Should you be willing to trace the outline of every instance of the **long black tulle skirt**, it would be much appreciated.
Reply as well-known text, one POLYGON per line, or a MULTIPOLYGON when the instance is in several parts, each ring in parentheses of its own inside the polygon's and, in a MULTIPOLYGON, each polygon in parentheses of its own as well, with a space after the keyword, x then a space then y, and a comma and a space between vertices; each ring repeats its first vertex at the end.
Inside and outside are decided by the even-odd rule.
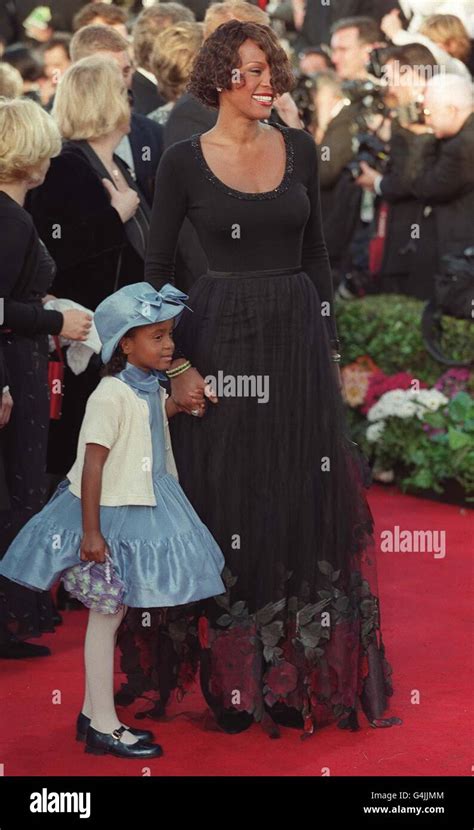
POLYGON ((267 726, 272 713, 286 706, 302 714, 306 732, 333 720, 354 729, 360 707, 372 723, 381 718, 392 690, 381 634, 372 517, 365 495, 368 466, 348 435, 325 319, 317 291, 305 272, 287 269, 226 274, 210 271, 195 283, 188 302, 193 312, 185 312, 175 332, 178 345, 205 378, 211 377, 220 399, 201 419, 179 414, 171 423, 173 446, 182 488, 224 551, 226 593, 196 605, 152 612, 152 624, 144 627, 142 611, 130 610, 119 638, 127 681, 119 696, 123 703, 139 695, 154 699, 154 714, 162 714, 173 688, 181 698, 199 670, 202 691, 217 720, 226 711, 245 711, 267 726))

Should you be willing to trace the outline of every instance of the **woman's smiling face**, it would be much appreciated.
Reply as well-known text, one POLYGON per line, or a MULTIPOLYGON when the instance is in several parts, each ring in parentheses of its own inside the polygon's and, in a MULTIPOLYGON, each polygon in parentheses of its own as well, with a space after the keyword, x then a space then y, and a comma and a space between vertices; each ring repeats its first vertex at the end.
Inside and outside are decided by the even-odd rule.
POLYGON ((251 119, 257 120, 269 117, 275 96, 272 88, 270 67, 267 57, 264 52, 254 41, 247 39, 240 47, 238 51, 241 65, 232 70, 232 88, 221 93, 221 102, 225 100, 226 104, 230 104, 235 110, 251 119))

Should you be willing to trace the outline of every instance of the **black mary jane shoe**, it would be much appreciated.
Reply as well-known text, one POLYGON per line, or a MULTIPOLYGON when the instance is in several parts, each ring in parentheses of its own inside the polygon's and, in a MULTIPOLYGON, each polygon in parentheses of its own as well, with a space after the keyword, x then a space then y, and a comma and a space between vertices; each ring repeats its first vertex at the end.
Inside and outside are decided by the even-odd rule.
POLYGON ((90 754, 99 755, 111 754, 118 757, 146 759, 163 756, 163 749, 159 744, 149 743, 138 741, 133 744, 125 744, 120 740, 127 727, 122 726, 110 733, 102 733, 89 726, 86 736, 85 752, 90 754))
MULTIPOLYGON (((76 741, 86 742, 87 731, 92 720, 86 716, 82 712, 77 716, 76 727, 76 741)), ((126 729, 140 741, 151 742, 154 740, 154 736, 152 732, 148 730, 141 730, 132 728, 127 726, 126 729)))

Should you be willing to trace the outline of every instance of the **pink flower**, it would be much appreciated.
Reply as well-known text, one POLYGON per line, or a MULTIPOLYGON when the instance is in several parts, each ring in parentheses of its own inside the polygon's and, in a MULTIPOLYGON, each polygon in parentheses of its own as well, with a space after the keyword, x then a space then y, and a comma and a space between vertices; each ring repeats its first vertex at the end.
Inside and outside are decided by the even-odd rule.
POLYGON ((454 397, 459 391, 465 391, 470 377, 470 371, 466 368, 450 368, 439 378, 434 387, 450 398, 454 397))

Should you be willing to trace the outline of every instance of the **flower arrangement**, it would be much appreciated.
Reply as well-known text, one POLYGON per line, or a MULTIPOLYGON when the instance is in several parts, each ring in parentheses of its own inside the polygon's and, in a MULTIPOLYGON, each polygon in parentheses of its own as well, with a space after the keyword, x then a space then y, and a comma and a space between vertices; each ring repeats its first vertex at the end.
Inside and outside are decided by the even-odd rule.
MULTIPOLYGON (((347 420, 353 441, 358 443, 372 464, 374 478, 386 481, 395 480, 404 490, 414 485, 415 490, 444 492, 446 498, 465 501, 474 493, 474 455, 473 444, 474 368, 451 368, 446 371, 426 350, 422 339, 420 321, 424 302, 404 295, 368 295, 350 302, 341 301, 336 304, 337 325, 342 347, 341 375, 344 386, 347 420), (411 390, 422 395, 383 398, 386 392, 411 390), (367 415, 383 397, 382 406, 372 411, 370 421, 367 415), (434 391, 444 395, 446 402, 434 395, 425 396, 434 391)), ((448 317, 443 318, 442 348, 445 353, 456 360, 468 362, 474 354, 474 327, 471 321, 448 317)))
POLYGON ((468 392, 471 376, 468 369, 448 369, 431 388, 405 371, 386 376, 371 359, 364 357, 343 369, 344 396, 349 407, 358 414, 360 432, 352 431, 372 463, 374 478, 386 482, 397 479, 404 490, 410 487, 442 493, 448 480, 455 480, 462 487, 467 501, 474 501, 474 398, 468 392))

